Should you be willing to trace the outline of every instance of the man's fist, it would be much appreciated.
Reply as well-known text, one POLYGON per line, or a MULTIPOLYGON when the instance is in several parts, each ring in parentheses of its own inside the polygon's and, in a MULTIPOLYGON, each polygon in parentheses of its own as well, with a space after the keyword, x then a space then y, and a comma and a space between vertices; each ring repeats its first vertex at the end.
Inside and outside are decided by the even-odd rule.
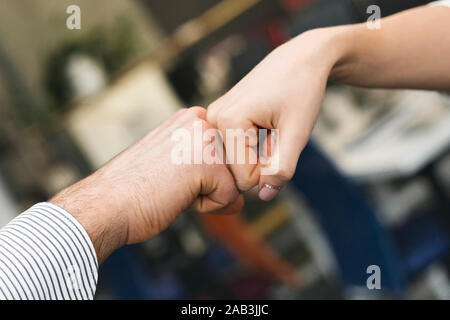
POLYGON ((50 201, 61 206, 74 215, 82 224, 88 232, 96 248, 99 260, 103 260, 113 250, 125 244, 130 244, 147 240, 159 233, 172 223, 183 210, 192 207, 200 212, 211 212, 232 213, 237 212, 243 207, 243 199, 235 185, 234 179, 223 160, 224 154, 223 150, 215 150, 215 146, 222 145, 221 140, 202 141, 206 131, 215 133, 215 129, 206 122, 206 110, 199 107, 181 110, 130 148, 120 154, 92 175, 59 193, 50 201), (176 151, 185 146, 185 159, 193 161, 177 162, 176 151), (178 132, 193 137, 180 142, 175 140, 178 132), (198 151, 202 154, 204 159, 198 158, 198 151), (200 139, 194 137, 200 133, 200 139), (215 144, 210 141, 221 142, 215 144))

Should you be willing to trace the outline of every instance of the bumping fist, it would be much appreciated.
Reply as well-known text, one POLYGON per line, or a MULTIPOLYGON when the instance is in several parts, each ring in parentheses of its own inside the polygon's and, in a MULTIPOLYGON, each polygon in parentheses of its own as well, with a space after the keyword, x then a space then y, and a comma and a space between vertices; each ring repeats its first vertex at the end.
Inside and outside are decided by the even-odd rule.
MULTIPOLYGON (((258 129, 277 130, 277 138, 274 144, 275 148, 266 152, 265 156, 278 163, 268 175, 263 173, 264 165, 260 162, 230 163, 230 168, 235 178, 238 187, 242 192, 259 185, 259 197, 263 200, 269 201, 275 197, 283 185, 293 177, 299 157, 309 138, 317 117, 325 90, 329 73, 333 63, 328 61, 333 57, 332 51, 328 50, 325 57, 320 56, 324 41, 318 40, 327 36, 320 30, 307 32, 277 48, 273 51, 236 85, 224 95, 212 103, 208 108, 207 119, 209 123, 219 129, 224 137, 226 151, 230 150, 229 142, 226 138, 228 130, 233 129, 254 130, 258 129)), ((252 153, 255 145, 247 142, 247 153, 252 153)), ((256 144, 261 144, 273 145, 260 140, 256 144)), ((269 133, 267 137, 272 138, 269 133)))

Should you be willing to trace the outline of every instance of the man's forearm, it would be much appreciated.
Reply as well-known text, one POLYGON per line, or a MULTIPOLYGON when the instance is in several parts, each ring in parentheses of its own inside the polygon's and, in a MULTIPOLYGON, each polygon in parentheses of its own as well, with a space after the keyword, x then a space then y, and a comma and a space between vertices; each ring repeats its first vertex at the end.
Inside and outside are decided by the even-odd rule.
POLYGON ((132 210, 130 205, 127 205, 126 192, 120 193, 121 185, 103 174, 103 170, 101 169, 90 176, 63 190, 48 201, 57 205, 71 213, 81 224, 89 235, 95 249, 99 263, 102 264, 111 253, 116 249, 126 244, 127 238, 127 224, 125 210, 132 210))
POLYGON ((448 31, 450 27, 450 7, 419 7, 384 19, 379 30, 371 30, 364 24, 337 27, 328 29, 334 36, 334 41, 330 42, 330 46, 339 46, 341 55, 334 62, 334 66, 331 71, 330 78, 335 81, 356 86, 375 88, 406 88, 449 91, 450 87, 450 35, 448 31))

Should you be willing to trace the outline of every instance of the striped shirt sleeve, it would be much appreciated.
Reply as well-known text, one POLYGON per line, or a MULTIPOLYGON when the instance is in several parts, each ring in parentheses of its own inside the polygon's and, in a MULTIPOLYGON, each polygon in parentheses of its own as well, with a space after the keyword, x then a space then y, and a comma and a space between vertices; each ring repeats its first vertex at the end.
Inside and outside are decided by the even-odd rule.
POLYGON ((63 209, 51 203, 40 203, 35 205, 21 214, 0 230, 0 300, 86 300, 94 298, 98 275, 98 263, 95 251, 89 236, 80 223, 69 213, 63 209))

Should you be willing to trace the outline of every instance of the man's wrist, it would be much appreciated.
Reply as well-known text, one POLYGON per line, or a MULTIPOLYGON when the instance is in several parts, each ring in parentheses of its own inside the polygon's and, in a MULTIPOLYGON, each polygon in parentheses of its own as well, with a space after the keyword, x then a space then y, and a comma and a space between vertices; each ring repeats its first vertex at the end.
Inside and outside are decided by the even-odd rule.
POLYGON ((101 172, 97 172, 92 175, 61 191, 48 202, 58 205, 74 216, 88 233, 96 252, 100 264, 116 249, 126 244, 127 240, 127 218, 126 209, 121 204, 123 199, 118 195, 115 194, 113 184, 102 182, 103 178, 101 172))

